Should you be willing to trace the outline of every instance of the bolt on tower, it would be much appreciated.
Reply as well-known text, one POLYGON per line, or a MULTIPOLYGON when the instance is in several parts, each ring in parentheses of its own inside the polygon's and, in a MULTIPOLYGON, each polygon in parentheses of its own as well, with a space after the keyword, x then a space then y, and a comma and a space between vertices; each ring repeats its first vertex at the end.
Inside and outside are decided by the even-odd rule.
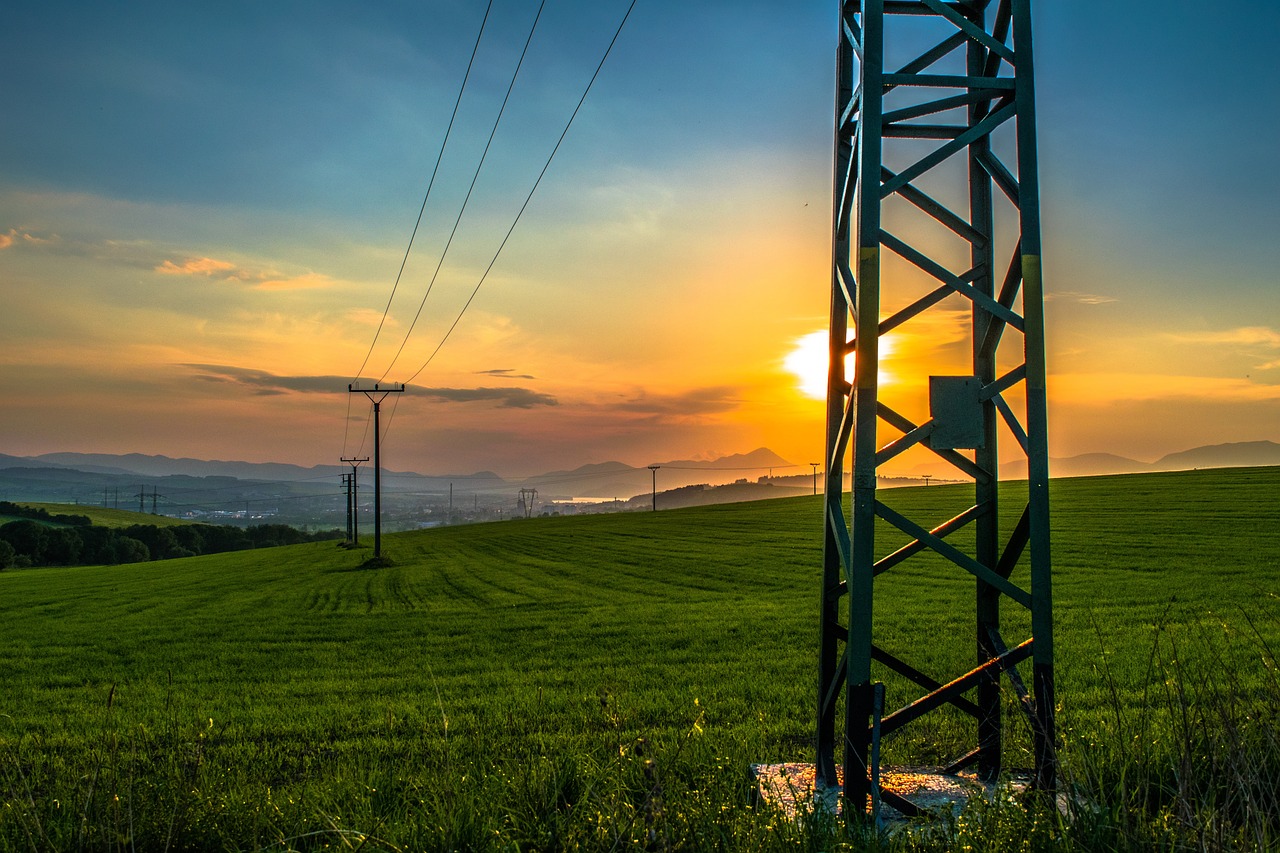
POLYGON ((1036 787, 1055 786, 1053 661, 1043 307, 1030 5, 1028 0, 848 0, 839 4, 834 172, 835 176, 822 593, 817 708, 817 785, 830 789, 842 783, 845 807, 860 815, 875 796, 910 815, 914 805, 890 792, 873 791, 878 742, 947 705, 967 718, 973 743, 944 769, 948 773, 972 767, 985 780, 1001 773, 1006 748, 1004 697, 1026 714, 1019 735, 1029 743, 1036 787), (876 621, 896 609, 884 575, 904 572, 943 609, 961 581, 962 620, 952 611, 939 614, 939 625, 967 624, 955 638, 954 670, 926 673, 942 634, 921 624, 909 628, 919 633, 881 637, 876 621), (880 466, 914 457, 929 458, 933 479, 967 481, 963 511, 914 519, 880 499, 876 486, 880 466), (1028 480, 1001 485, 1000 461, 1015 455, 1025 461, 1028 480), (910 351, 912 365, 931 352, 930 367, 908 372, 884 358, 895 345, 910 351), (842 493, 846 461, 853 465, 851 502, 842 493), (1030 687, 1018 669, 1030 662, 1030 687), (853 354, 852 377, 846 377, 846 357, 853 354))

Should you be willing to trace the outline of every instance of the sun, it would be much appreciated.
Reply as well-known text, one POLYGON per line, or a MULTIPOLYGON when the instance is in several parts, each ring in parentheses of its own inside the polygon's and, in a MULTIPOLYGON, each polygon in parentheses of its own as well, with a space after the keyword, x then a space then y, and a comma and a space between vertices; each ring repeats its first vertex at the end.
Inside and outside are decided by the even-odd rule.
MULTIPOLYGON (((829 332, 823 329, 802 336, 794 341, 793 349, 782 359, 785 369, 795 375, 799 389, 804 395, 814 399, 825 400, 827 395, 829 332)), ((881 337, 879 344, 879 352, 881 363, 878 377, 880 384, 885 384, 888 377, 884 369, 884 362, 893 352, 891 338, 881 337)), ((845 368, 846 377, 853 378, 854 359, 851 353, 846 359, 845 368)))

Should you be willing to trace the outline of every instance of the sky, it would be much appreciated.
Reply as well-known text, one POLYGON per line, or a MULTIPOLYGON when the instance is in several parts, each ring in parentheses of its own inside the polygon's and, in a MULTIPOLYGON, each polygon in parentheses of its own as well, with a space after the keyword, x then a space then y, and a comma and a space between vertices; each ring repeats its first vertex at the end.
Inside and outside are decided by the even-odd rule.
MULTIPOLYGON (((521 475, 591 463, 707 459, 767 446, 807 471, 824 449, 824 402, 806 391, 816 360, 796 354, 827 326, 835 2, 639 0, 549 166, 541 172, 630 2, 626 0, 494 1, 443 155, 440 151, 486 8, 481 0, 354 3, 46 3, 8 6, 0 39, 0 258, 3 454, 78 451, 318 464, 370 453, 369 402, 347 383, 410 383, 382 404, 384 465, 400 471, 521 475), (518 61, 520 69, 490 144, 486 142, 518 61)), ((1202 444, 1280 439, 1279 174, 1273 148, 1280 135, 1275 50, 1280 11, 1272 2, 1174 3, 1039 0, 1034 19, 1049 373, 1051 456, 1109 452, 1147 460, 1202 444)), ((895 343, 881 364, 886 394, 955 342, 947 325, 895 343)))

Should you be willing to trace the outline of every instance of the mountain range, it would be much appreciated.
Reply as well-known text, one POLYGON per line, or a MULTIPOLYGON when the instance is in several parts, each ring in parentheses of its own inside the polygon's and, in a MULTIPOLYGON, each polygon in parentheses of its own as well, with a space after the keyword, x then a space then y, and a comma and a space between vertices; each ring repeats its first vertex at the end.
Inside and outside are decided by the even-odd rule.
MULTIPOLYGON (((344 465, 300 466, 282 463, 260 463, 173 458, 160 455, 58 452, 29 457, 0 454, 0 488, 0 493, 13 488, 10 483, 46 481, 57 484, 60 495, 83 491, 82 500, 101 496, 103 489, 121 487, 127 490, 137 487, 140 480, 154 481, 171 479, 228 480, 302 488, 312 484, 335 485, 351 468, 344 465)), ((538 489, 541 498, 568 497, 628 498, 653 489, 654 475, 647 467, 635 467, 618 461, 584 465, 571 470, 557 470, 525 478, 506 478, 489 471, 460 474, 426 474, 383 470, 384 488, 389 492, 414 493, 443 493, 455 487, 468 493, 504 493, 522 488, 538 489)), ((719 485, 743 478, 755 479, 773 472, 792 474, 798 467, 764 447, 748 453, 735 454, 708 461, 679 460, 657 463, 659 491, 699 484, 719 485)), ((368 483, 368 467, 364 467, 361 480, 368 483)))
MULTIPOLYGON (((282 487, 294 495, 334 491, 341 475, 351 470, 343 465, 300 466, 288 464, 172 458, 160 455, 58 452, 29 457, 0 454, 0 498, 51 500, 99 500, 109 488, 132 497, 135 487, 147 492, 157 480, 173 489, 206 491, 224 485, 282 487), (32 490, 52 495, 34 498, 32 490)), ((460 493, 502 495, 521 489, 537 489, 541 500, 574 498, 627 499, 655 490, 662 492, 703 484, 714 486, 766 478, 800 488, 811 474, 765 447, 743 454, 734 454, 711 460, 672 460, 640 468, 617 461, 587 464, 568 470, 555 470, 524 478, 506 478, 488 470, 465 474, 427 474, 383 470, 386 492, 423 496, 447 494, 457 489, 460 493)), ((1223 467, 1280 466, 1280 444, 1269 440, 1204 446, 1169 454, 1150 463, 1105 452, 1050 459, 1050 469, 1054 477, 1082 476, 1223 467)), ((1025 461, 1001 465, 1002 478, 1026 477, 1025 461)), ((366 484, 370 478, 366 467, 361 478, 366 484)), ((906 483, 884 481, 886 486, 906 483)))

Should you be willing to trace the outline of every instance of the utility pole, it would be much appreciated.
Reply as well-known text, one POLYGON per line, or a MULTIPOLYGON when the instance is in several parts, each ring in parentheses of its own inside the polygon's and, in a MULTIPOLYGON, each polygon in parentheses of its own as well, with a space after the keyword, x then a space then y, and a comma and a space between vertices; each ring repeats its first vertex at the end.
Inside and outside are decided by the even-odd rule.
POLYGON ((369 457, 340 457, 340 461, 350 464, 352 469, 348 497, 348 538, 353 546, 358 546, 358 468, 361 463, 369 461, 369 457))
POLYGON ((346 542, 351 543, 352 537, 351 522, 352 518, 351 487, 351 474, 342 473, 341 478, 345 494, 346 508, 346 542))
POLYGON ((146 494, 144 485, 140 485, 137 496, 139 500, 139 506, 138 511, 140 514, 145 513, 145 502, 146 494))
POLYGON ((816 497, 817 491, 817 477, 818 467, 823 463, 819 462, 809 462, 813 469, 813 493, 816 497))
POLYGON ((655 465, 657 464, 647 466, 652 475, 652 511, 656 513, 656 471, 661 468, 661 465, 655 465))
POLYGON ((1007 679, 1031 725, 1035 789, 1052 792, 1056 777, 1044 323, 1030 0, 983 2, 839 0, 835 91, 833 216, 823 556, 817 690, 817 787, 839 790, 838 760, 843 766, 844 814, 863 816, 881 800, 909 817, 921 812, 910 800, 879 786, 875 732, 886 737, 946 704, 971 717, 972 748, 941 769, 950 774, 972 766, 982 780, 995 780, 1002 769, 1001 679, 1007 679), (933 613, 903 637, 878 636, 872 610, 895 602, 873 592, 881 574, 930 551, 938 570, 960 573, 973 584, 975 658, 967 672, 924 673, 910 662, 936 642, 933 625, 954 620, 954 614, 933 613), (959 375, 923 375, 881 389, 878 378, 881 337, 958 307, 968 315, 969 362, 959 375), (916 510, 912 519, 877 499, 877 469, 910 448, 927 451, 973 482, 973 505, 946 521, 916 510), (1027 483, 1000 490, 998 437, 1026 456, 1027 483), (998 501, 1012 498, 1020 488, 1026 504, 1012 530, 1001 531, 998 501), (882 671, 892 671, 925 692, 882 699, 882 671), (877 537, 877 525, 895 527, 910 543, 891 552, 877 537), (1018 637, 1003 638, 1001 605, 1018 607, 1018 637), (847 454, 852 456, 852 502, 847 514, 842 475, 847 454), (964 187, 969 192, 942 200, 928 194, 933 187, 964 187), (856 353, 852 377, 845 376, 845 357, 856 353), (1030 684, 1017 671, 1023 661, 1031 664, 1030 684), (898 55, 918 43, 905 65, 898 55))
POLYGON ((380 479, 381 473, 380 450, 380 405, 389 394, 405 392, 404 384, 382 387, 376 382, 372 389, 361 389, 352 384, 348 386, 349 393, 363 393, 373 404, 374 428, 375 505, 374 509, 375 539, 373 560, 381 560, 381 488, 380 479))

